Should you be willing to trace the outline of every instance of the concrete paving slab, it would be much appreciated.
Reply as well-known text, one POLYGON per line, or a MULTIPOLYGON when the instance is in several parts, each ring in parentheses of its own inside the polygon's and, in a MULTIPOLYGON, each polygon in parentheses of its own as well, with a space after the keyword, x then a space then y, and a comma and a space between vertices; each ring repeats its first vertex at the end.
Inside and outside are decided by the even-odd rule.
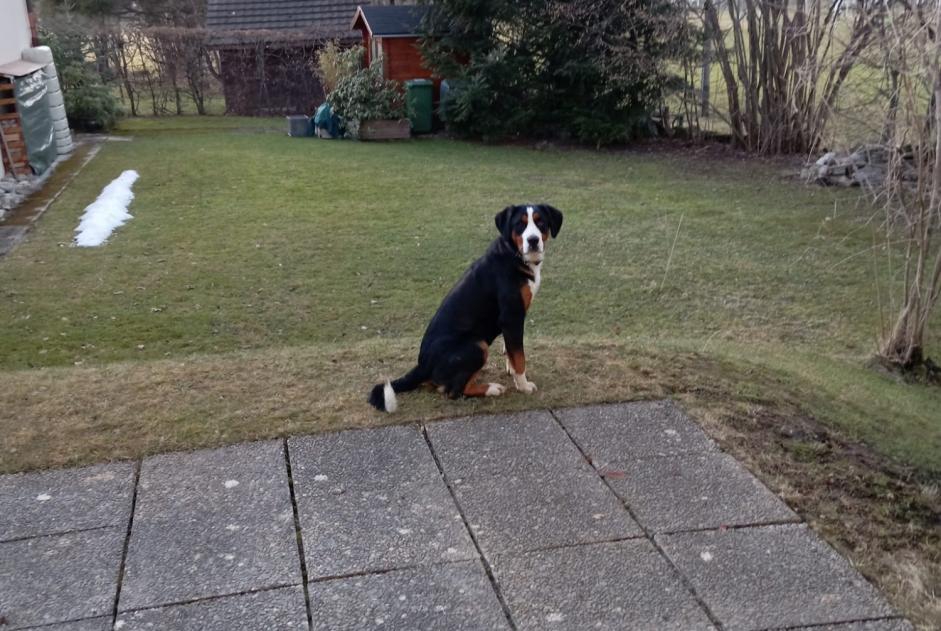
POLYGON ((408 631, 423 629, 445 629, 449 631, 491 631, 509 628, 503 611, 479 562, 472 561, 311 583, 309 590, 314 631, 390 629, 408 631))
POLYGON ((302 581, 283 445, 279 440, 231 446, 221 449, 163 455, 146 459, 142 466, 119 606, 122 611, 296 584, 302 581))
POLYGON ((915 631, 915 627, 910 623, 903 619, 887 619, 885 620, 880 620, 856 622, 809 627, 801 627, 792 629, 791 631, 915 631))
POLYGON ((108 526, 115 526, 126 530, 130 514, 134 476, 134 464, 127 463, 100 465, 82 468, 7 475, 0 476, 0 540, 35 536, 108 526))
POLYGON ((417 565, 475 558, 477 554, 454 501, 443 481, 439 478, 427 484, 412 483, 386 488, 370 489, 334 487, 329 489, 311 487, 309 481, 294 480, 308 574, 311 578, 335 577, 364 572, 372 572, 417 565))
POLYGON ((890 616, 894 613, 876 590, 841 557, 803 525, 784 525, 656 536, 656 540, 724 627, 731 631, 814 625, 890 616))
POLYGON ((712 451, 716 449, 715 443, 672 401, 648 401, 557 410, 555 414, 598 469, 612 468, 619 469, 636 458, 712 451))
POLYGON ((504 599, 519 630, 569 630, 600 629, 642 631, 689 631, 714 629, 708 617, 676 573, 647 539, 538 551, 517 556, 499 557, 493 561, 492 568, 504 599))
POLYGON ((498 474, 572 470, 588 466, 579 451, 548 412, 539 411, 505 415, 464 418, 426 424, 426 431, 446 476, 452 479, 486 476, 498 474))
POLYGON ((112 616, 108 616, 68 622, 33 628, 37 631, 112 631, 112 616))
POLYGON ((624 499, 639 522, 650 531, 659 533, 730 526, 762 524, 799 520, 798 516, 732 457, 718 452, 670 457, 645 458, 625 463, 622 476, 608 476, 608 482, 617 494, 624 499))
POLYGON ((437 466, 420 430, 414 426, 400 426, 368 430, 353 430, 289 440, 293 477, 308 480, 314 480, 323 485, 341 483, 345 485, 360 484, 372 486, 396 485, 409 482, 427 482, 440 476, 437 466))
POLYGON ((6 620, 5 630, 107 615, 111 613, 116 595, 120 563, 127 529, 106 528, 95 530, 20 540, 0 544, 0 613, 6 620))
POLYGON ((617 498, 591 470, 561 475, 496 476, 462 479, 453 486, 457 500, 483 552, 488 556, 555 546, 594 542, 639 536, 643 533, 617 498))
POLYGON ((249 631, 307 631, 308 627, 306 605, 302 586, 291 587, 217 598, 191 603, 122 613, 117 618, 115 628, 121 631, 230 631, 234 630, 249 631))

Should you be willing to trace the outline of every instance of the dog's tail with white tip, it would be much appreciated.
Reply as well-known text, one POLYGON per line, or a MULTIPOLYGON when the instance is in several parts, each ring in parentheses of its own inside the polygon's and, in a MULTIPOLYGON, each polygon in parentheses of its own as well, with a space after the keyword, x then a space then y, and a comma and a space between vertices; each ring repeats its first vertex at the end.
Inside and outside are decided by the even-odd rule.
POLYGON ((396 380, 378 384, 372 389, 368 398, 368 402, 378 410, 390 413, 397 411, 397 404, 396 393, 410 391, 415 389, 425 381, 424 371, 417 366, 404 376, 396 380))

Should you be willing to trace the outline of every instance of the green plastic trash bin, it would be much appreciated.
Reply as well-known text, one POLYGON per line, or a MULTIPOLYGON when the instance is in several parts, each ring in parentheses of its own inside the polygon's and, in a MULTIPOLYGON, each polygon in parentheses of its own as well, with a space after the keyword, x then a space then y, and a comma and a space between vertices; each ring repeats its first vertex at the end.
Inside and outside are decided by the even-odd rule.
POLYGON ((426 79, 413 79, 405 82, 406 88, 406 100, 408 113, 413 133, 419 134, 424 133, 430 133, 432 129, 433 101, 433 81, 426 79))

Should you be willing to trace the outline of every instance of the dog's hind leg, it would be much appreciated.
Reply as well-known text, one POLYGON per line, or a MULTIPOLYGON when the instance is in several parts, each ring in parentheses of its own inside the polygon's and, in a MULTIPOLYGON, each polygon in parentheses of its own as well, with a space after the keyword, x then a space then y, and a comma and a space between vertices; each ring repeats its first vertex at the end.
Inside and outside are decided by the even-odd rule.
POLYGON ((489 350, 489 346, 483 340, 459 345, 453 348, 446 361, 434 371, 437 377, 434 381, 445 386, 445 393, 453 399, 463 395, 468 397, 497 396, 505 392, 505 387, 500 384, 492 383, 478 383, 477 376, 486 363, 489 350))
POLYGON ((469 397, 498 396, 505 392, 505 386, 495 383, 481 383, 477 381, 477 373, 474 373, 466 383, 463 390, 463 395, 469 397))

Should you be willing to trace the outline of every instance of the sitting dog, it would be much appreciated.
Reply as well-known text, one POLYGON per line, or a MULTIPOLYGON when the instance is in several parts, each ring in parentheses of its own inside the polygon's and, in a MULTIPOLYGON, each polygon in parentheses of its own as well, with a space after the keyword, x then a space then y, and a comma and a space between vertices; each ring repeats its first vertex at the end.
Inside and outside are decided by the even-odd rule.
POLYGON ((504 393, 505 386, 495 383, 479 383, 476 376, 486 363, 490 346, 498 335, 503 335, 507 356, 506 365, 517 389, 528 394, 536 391, 536 385, 527 379, 523 340, 525 315, 541 283, 541 268, 548 240, 557 236, 563 221, 563 213, 549 205, 508 206, 494 217, 500 236, 492 242, 485 254, 473 263, 461 279, 445 298, 426 329, 420 348, 417 366, 401 378, 375 386, 367 399, 379 411, 394 412, 397 407, 396 393, 407 392, 427 383, 452 398, 461 397, 497 396, 504 393))

